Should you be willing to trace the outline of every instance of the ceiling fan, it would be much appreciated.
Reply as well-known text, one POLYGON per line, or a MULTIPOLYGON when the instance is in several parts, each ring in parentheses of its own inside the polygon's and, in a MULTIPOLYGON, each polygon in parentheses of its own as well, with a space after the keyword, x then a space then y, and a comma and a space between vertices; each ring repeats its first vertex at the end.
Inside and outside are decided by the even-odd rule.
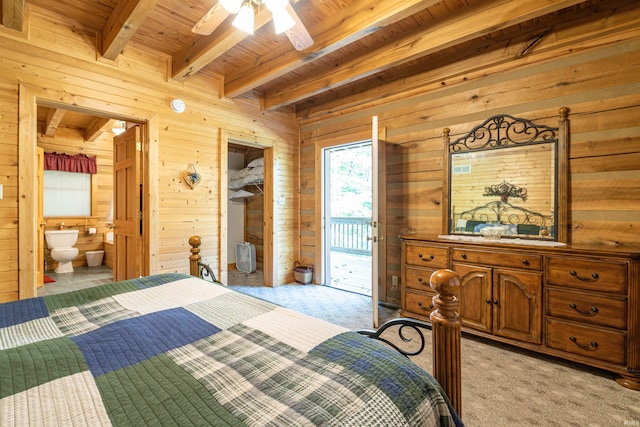
POLYGON ((255 11, 264 5, 272 13, 276 34, 285 33, 297 51, 301 51, 313 45, 314 41, 288 0, 220 0, 192 27, 192 32, 203 35, 210 35, 229 15, 236 14, 233 26, 253 35, 255 11))

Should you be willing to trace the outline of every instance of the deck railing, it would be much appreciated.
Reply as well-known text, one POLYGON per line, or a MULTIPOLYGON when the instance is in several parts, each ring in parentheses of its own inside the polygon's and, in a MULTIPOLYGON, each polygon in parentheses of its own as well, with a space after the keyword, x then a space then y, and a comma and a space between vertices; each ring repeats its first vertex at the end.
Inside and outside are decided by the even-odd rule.
POLYGON ((331 250, 356 254, 370 255, 372 250, 371 241, 367 239, 371 234, 371 229, 370 218, 356 217, 331 217, 330 226, 331 246, 331 250))

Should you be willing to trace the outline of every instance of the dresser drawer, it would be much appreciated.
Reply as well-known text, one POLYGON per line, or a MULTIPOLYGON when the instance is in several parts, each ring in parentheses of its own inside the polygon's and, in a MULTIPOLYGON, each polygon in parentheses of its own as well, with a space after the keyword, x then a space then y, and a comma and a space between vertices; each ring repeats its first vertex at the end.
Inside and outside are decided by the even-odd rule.
POLYGON ((430 278, 432 274, 437 270, 431 269, 412 267, 407 266, 405 269, 405 287, 407 288, 434 293, 434 291, 430 285, 430 278))
POLYGON ((428 317, 434 309, 432 299, 435 294, 429 294, 417 292, 410 290, 405 290, 405 310, 419 315, 428 317))
POLYGON ((546 312, 547 315, 594 325, 599 325, 622 329, 626 329, 627 309, 627 302, 623 299, 610 298, 569 291, 554 289, 547 289, 546 312))
POLYGON ((624 334, 612 331, 607 331, 551 319, 547 319, 546 324, 546 345, 550 348, 565 351, 570 353, 621 365, 625 364, 626 358, 626 338, 624 334))
POLYGON ((413 244, 407 243, 406 245, 405 260, 406 264, 428 267, 436 269, 443 268, 447 268, 449 263, 448 248, 444 247, 435 247, 417 244, 413 244))
POLYGON ((542 256, 540 255, 521 253, 507 253, 491 252, 462 249, 452 249, 452 260, 462 262, 476 264, 505 267, 540 271, 542 268, 542 256))
POLYGON ((627 290, 627 264, 608 261, 589 259, 553 257, 548 257, 547 264, 547 283, 549 284, 566 286, 581 289, 626 294, 627 290))

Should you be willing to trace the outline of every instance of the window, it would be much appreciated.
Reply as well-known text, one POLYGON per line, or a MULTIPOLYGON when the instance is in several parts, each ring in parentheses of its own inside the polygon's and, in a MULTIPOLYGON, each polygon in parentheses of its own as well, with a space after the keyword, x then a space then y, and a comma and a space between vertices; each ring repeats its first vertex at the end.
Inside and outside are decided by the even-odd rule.
POLYGON ((91 202, 92 176, 88 173, 69 172, 53 170, 44 170, 44 216, 48 217, 57 216, 91 216, 91 202))

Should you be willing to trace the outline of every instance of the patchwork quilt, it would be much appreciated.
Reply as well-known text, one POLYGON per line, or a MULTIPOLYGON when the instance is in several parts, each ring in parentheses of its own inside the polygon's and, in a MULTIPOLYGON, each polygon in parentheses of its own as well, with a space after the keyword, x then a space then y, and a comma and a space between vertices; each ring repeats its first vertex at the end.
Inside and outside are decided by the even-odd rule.
POLYGON ((0 304, 0 426, 86 426, 117 425, 138 427, 147 425, 282 426, 326 425, 331 426, 452 426, 455 418, 437 382, 416 365, 383 344, 343 328, 191 276, 179 274, 163 274, 54 295, 0 304))

